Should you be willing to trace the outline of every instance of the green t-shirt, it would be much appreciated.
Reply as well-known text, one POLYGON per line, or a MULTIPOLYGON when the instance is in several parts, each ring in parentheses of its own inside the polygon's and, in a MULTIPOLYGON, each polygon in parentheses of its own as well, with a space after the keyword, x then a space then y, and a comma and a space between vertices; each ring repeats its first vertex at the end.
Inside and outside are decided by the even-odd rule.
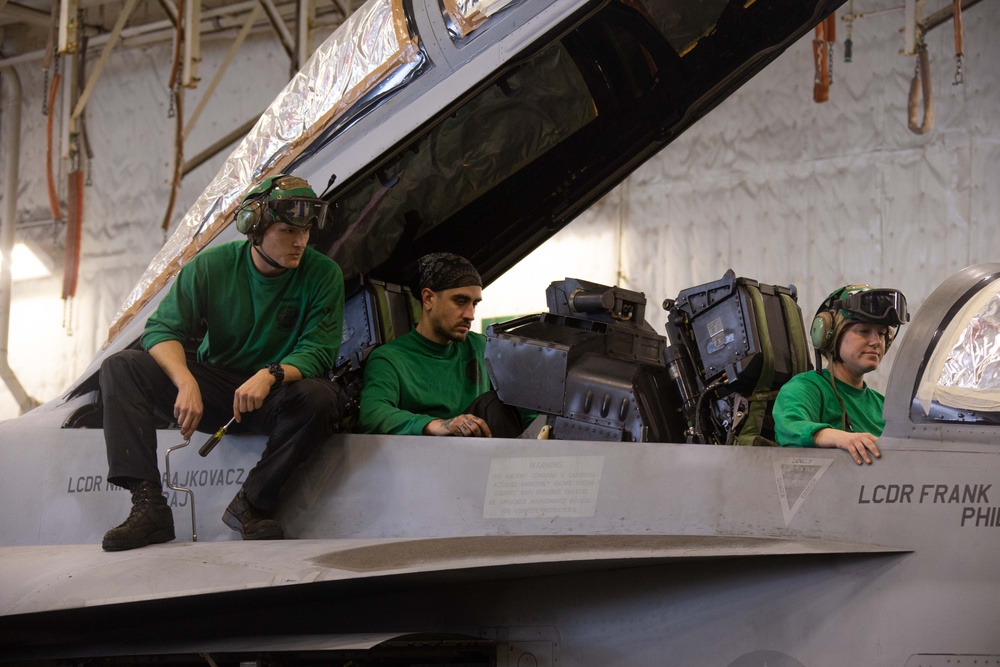
POLYGON ((442 344, 429 340, 415 330, 375 349, 366 361, 359 419, 359 431, 372 433, 420 435, 427 424, 435 419, 448 419, 458 415, 476 398, 491 389, 484 362, 486 336, 470 331, 465 341, 442 344))
POLYGON ((343 272, 335 262, 312 248, 306 248, 298 267, 273 278, 262 276, 253 265, 249 241, 234 241, 203 250, 192 258, 180 271, 174 283, 147 322, 140 344, 147 350, 159 343, 169 340, 185 341, 200 331, 202 322, 207 323, 207 332, 197 351, 198 361, 250 373, 259 370, 269 363, 282 363, 296 367, 306 378, 319 377, 332 368, 339 354, 344 306, 343 272))
MULTIPOLYGON (((796 374, 782 387, 776 399, 772 414, 775 422, 776 440, 782 446, 814 447, 813 434, 824 428, 842 429, 841 407, 830 381, 830 369, 824 369, 819 373, 811 371, 796 374)), ((881 435, 885 425, 883 417, 884 396, 866 385, 861 390, 837 380, 837 391, 842 399, 854 431, 871 433, 877 437, 881 435)))

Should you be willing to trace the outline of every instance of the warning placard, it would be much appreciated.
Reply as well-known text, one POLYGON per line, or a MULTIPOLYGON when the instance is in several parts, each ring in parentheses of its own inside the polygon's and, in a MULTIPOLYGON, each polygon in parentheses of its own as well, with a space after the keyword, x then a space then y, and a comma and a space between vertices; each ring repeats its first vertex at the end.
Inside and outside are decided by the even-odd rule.
POLYGON ((484 503, 484 518, 520 518, 585 517, 594 516, 604 461, 604 456, 568 456, 562 457, 498 458, 491 461, 484 503))

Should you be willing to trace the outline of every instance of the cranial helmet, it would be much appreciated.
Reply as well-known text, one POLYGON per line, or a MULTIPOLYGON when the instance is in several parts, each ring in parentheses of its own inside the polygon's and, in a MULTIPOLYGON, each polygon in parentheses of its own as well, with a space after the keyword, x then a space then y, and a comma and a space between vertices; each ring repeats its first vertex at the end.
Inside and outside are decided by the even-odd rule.
POLYGON ((315 192, 304 179, 284 174, 279 174, 261 182, 246 195, 236 211, 235 220, 238 231, 247 235, 254 244, 258 245, 269 227, 277 221, 300 227, 310 226, 321 230, 325 224, 327 209, 327 202, 317 197, 315 192))
POLYGON ((894 339, 899 326, 910 320, 905 297, 899 290, 883 288, 873 288, 867 285, 847 285, 831 293, 821 305, 817 311, 810 330, 811 340, 816 351, 833 360, 837 358, 840 338, 849 324, 861 322, 889 327, 885 346, 887 351, 894 339))

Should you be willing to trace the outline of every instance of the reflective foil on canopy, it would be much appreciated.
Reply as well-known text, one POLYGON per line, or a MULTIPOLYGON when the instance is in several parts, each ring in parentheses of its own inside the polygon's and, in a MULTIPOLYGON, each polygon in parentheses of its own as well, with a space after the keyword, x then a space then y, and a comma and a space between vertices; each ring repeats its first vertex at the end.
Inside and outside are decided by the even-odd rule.
POLYGON ((484 24, 492 15, 511 4, 514 0, 444 0, 444 14, 449 23, 457 32, 457 37, 465 37, 484 24))
POLYGON ((219 234, 232 220, 234 210, 249 190, 261 180, 281 172, 328 127, 340 119, 356 103, 389 79, 391 85, 402 86, 406 78, 399 75, 400 70, 418 67, 421 59, 417 38, 409 36, 402 0, 370 0, 349 17, 316 51, 264 113, 254 127, 227 159, 220 171, 181 221, 176 231, 153 260, 118 312, 109 332, 109 342, 155 294, 179 271, 180 267, 219 234))
POLYGON ((967 304, 957 316, 941 338, 942 342, 929 363, 922 382, 919 396, 926 410, 930 399, 949 407, 969 410, 992 411, 1000 410, 1000 285, 993 285, 967 304))

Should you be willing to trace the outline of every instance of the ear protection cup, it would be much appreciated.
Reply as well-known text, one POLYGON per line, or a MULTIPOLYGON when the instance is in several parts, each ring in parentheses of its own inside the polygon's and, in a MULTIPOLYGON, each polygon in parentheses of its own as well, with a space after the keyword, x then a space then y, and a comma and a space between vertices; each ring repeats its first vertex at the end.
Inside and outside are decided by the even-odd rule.
POLYGON ((259 224, 261 203, 259 200, 251 200, 241 205, 236 211, 235 222, 238 231, 243 234, 247 234, 259 224))
POLYGON ((265 199, 258 198, 245 201, 237 210, 235 216, 235 223, 238 231, 248 236, 252 241, 256 242, 266 229, 269 216, 265 203, 265 199))
POLYGON ((817 351, 831 353, 833 352, 832 348, 834 331, 834 314, 828 311, 821 311, 816 314, 810 329, 810 335, 813 346, 817 351))

